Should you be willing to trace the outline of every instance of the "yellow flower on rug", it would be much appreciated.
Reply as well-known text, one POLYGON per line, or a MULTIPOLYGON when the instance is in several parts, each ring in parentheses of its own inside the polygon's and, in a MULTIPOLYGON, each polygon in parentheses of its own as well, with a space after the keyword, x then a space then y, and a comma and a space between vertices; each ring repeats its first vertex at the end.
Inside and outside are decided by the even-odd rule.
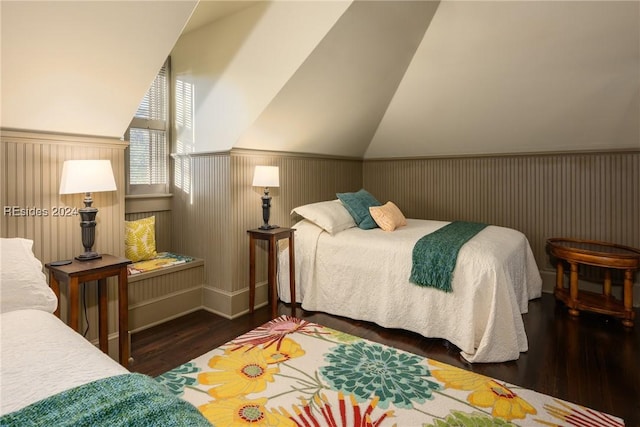
POLYGON ((458 368, 432 360, 429 360, 430 364, 441 369, 431 371, 432 376, 445 383, 445 387, 461 390, 472 391, 467 397, 467 401, 473 405, 479 407, 492 408, 492 416, 502 418, 507 420, 518 419, 523 419, 529 414, 535 415, 537 412, 535 408, 507 387, 488 377, 458 368))
POLYGON ((241 426, 264 427, 268 426, 279 427, 295 427, 296 425, 292 420, 285 416, 278 413, 267 410, 265 406, 267 402, 267 398, 262 398, 250 400, 243 397, 236 397, 234 398, 218 400, 202 405, 198 408, 201 412, 213 425, 220 426, 241 426))
POLYGON ((469 403, 481 407, 491 407, 493 416, 509 420, 514 419, 524 419, 529 414, 535 415, 537 412, 535 408, 506 387, 493 380, 490 379, 479 389, 469 394, 468 399, 469 403))
POLYGON ((269 367, 260 347, 251 348, 247 347, 245 352, 241 349, 235 351, 227 350, 224 355, 212 357, 209 362, 209 367, 218 371, 200 373, 197 380, 200 384, 217 385, 207 391, 214 398, 221 399, 249 394, 262 391, 266 388, 268 382, 274 382, 273 375, 280 371, 277 367, 269 367))
POLYGON ((273 364, 285 362, 290 359, 304 356, 305 352, 297 342, 289 338, 286 338, 278 345, 274 343, 265 347, 263 351, 263 355, 268 364, 273 364))

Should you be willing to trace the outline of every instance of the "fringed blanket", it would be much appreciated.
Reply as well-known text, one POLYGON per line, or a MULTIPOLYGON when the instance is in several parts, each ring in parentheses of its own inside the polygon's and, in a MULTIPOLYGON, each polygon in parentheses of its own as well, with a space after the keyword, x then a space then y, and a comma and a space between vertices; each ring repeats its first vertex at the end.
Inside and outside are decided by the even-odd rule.
POLYGON ((430 286, 448 292, 452 292, 451 282, 459 251, 466 242, 487 226, 487 224, 470 222, 455 221, 421 238, 415 245, 413 250, 412 267, 410 281, 421 286, 430 286))
POLYGON ((177 426, 210 426, 210 424, 194 406, 170 393, 167 389, 150 377, 139 374, 125 374, 99 380, 65 391, 3 416, 0 419, 0 426, 54 426, 58 427, 71 426, 177 426))

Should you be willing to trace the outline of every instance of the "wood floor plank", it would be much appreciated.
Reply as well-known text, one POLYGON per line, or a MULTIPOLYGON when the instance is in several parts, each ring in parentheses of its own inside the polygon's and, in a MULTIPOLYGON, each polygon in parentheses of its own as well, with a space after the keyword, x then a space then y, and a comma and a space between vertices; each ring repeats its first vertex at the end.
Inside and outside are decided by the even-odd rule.
MULTIPOLYGON (((622 326, 618 320, 604 316, 583 313, 577 318, 570 317, 562 303, 557 303, 552 295, 544 294, 542 298, 529 302, 529 313, 523 316, 529 342, 529 350, 516 361, 490 364, 470 364, 460 357, 458 348, 446 341, 439 339, 429 339, 407 331, 382 328, 372 323, 352 320, 321 313, 311 313, 298 309, 298 317, 377 342, 414 353, 585 406, 624 418, 627 426, 640 427, 640 324, 630 330, 622 326)), ((129 365, 132 371, 156 376, 191 360, 268 321, 270 317, 270 308, 264 307, 250 314, 231 320, 201 310, 132 335, 132 355, 135 361, 129 365)), ((277 310, 281 314, 290 314, 290 306, 280 303, 277 310)))

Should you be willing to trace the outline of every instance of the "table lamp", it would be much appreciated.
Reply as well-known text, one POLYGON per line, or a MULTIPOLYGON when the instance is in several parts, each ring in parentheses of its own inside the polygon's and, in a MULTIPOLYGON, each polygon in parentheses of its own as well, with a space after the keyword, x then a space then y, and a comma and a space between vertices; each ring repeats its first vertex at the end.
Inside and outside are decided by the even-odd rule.
POLYGON ((277 225, 269 225, 271 196, 269 194, 269 187, 279 187, 279 168, 276 166, 255 166, 253 181, 252 185, 255 187, 264 187, 264 195, 261 197, 262 201, 263 218, 264 224, 258 228, 264 230, 279 228, 277 225))
POLYGON ((92 250, 95 239, 95 232, 97 209, 91 206, 93 202, 91 192, 112 191, 117 190, 111 163, 109 160, 66 160, 63 165, 59 194, 68 194, 85 193, 84 204, 84 208, 78 209, 81 216, 82 243, 84 248, 84 252, 75 258, 80 261, 86 261, 101 258, 101 255, 92 250))

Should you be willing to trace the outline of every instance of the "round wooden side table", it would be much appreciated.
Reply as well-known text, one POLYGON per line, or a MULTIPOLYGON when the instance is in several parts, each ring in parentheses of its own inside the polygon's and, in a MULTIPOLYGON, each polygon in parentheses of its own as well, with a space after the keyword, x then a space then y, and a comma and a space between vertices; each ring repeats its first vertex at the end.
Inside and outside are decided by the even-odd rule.
POLYGON ((557 299, 563 301, 568 308, 571 315, 577 316, 580 311, 590 311, 621 318, 624 326, 633 327, 635 314, 633 307, 633 275, 640 267, 640 249, 601 241, 585 240, 566 238, 549 238, 546 243, 551 254, 557 259, 556 268, 556 286, 554 294, 557 299), (578 290, 578 264, 588 265, 605 268, 605 276, 602 294, 578 290), (624 270, 623 301, 621 302, 611 295, 611 269, 624 270), (564 261, 570 265, 570 281, 568 290, 564 286, 564 261))

